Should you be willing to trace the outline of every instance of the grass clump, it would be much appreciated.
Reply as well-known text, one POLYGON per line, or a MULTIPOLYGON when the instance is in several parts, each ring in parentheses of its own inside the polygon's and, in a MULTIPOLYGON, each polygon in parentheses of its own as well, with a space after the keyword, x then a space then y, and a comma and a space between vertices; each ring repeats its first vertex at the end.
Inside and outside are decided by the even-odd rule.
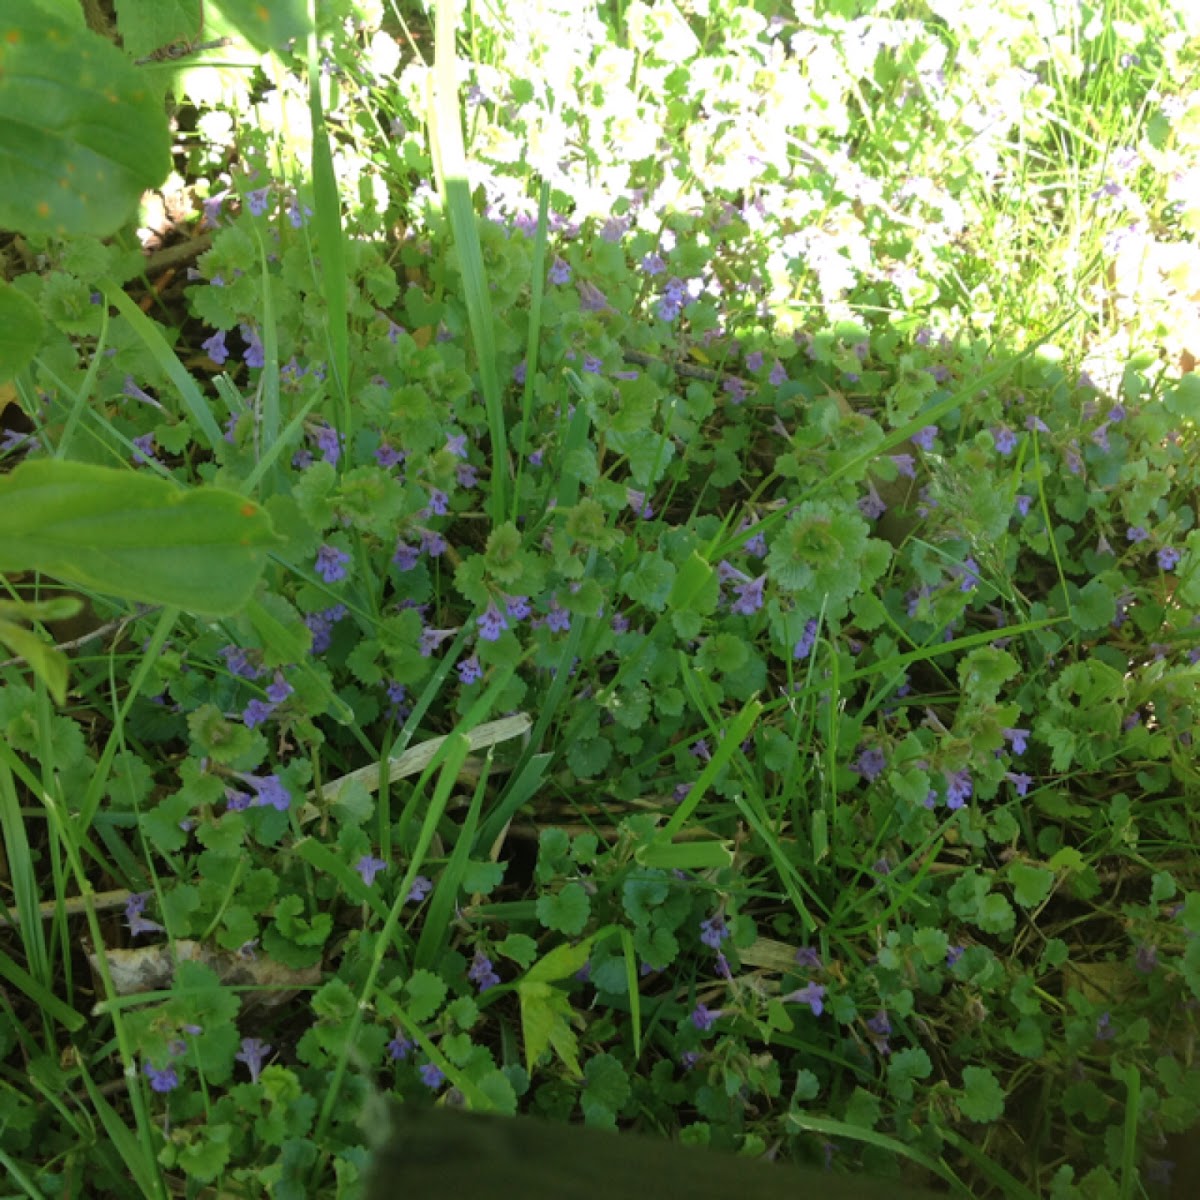
MULTIPOLYGON (((1166 1194, 1170 1137, 1196 1125, 1200 1094, 1189 1058, 1200 988, 1194 753, 1200 564, 1194 322, 1196 57, 1180 8, 1151 3, 1030 14, 1024 4, 475 4, 459 15, 347 2, 319 7, 312 37, 260 51, 230 6, 203 16, 215 47, 149 67, 173 96, 186 281, 138 254, 154 220, 105 240, 45 237, 12 244, 48 332, 6 408, 5 463, 54 456, 226 488, 261 505, 278 539, 251 603, 217 617, 90 594, 87 625, 69 634, 70 692, 61 707, 22 660, 7 663, 0 689, 0 821, 5 849, 3 1162, 28 1196, 91 1194, 353 1194, 367 1158, 357 1117, 373 1084, 405 1097, 458 1090, 473 1107, 616 1127, 1003 1197, 1084 1200, 1166 1194)), ((14 596, 57 595, 45 578, 11 581, 14 596)))

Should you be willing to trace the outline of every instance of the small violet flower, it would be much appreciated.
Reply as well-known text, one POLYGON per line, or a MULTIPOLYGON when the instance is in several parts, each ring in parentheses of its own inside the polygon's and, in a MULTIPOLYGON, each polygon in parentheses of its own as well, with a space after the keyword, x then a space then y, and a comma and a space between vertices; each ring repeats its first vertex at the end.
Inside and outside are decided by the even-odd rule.
POLYGON ((419 1073, 422 1083, 431 1090, 438 1090, 446 1080, 442 1071, 433 1063, 425 1063, 419 1069, 419 1073))
POLYGON ((502 982, 499 976, 495 971, 492 962, 481 949, 476 949, 471 965, 467 973, 469 979, 476 984, 478 991, 482 993, 502 982))
POLYGON ((163 931, 163 926, 155 921, 147 919, 142 916, 148 899, 148 893, 131 894, 126 903, 125 912, 125 918, 131 933, 135 937, 143 933, 163 931))
POLYGON ((783 1003, 802 1004, 808 1004, 813 1015, 818 1017, 822 1014, 824 1006, 823 1001, 827 990, 825 986, 811 982, 802 987, 782 997, 783 1003))
POLYGON ((252 1083, 258 1081, 262 1065, 267 1056, 271 1053, 272 1046, 255 1037, 242 1039, 240 1052, 235 1056, 236 1060, 248 1066, 252 1083))
POLYGON ((955 772, 947 778, 947 806, 952 810, 961 809, 972 795, 973 785, 969 771, 964 769, 955 772))
POLYGON ((254 325, 242 324, 238 327, 247 345, 243 357, 247 366, 253 368, 262 368, 265 364, 265 351, 258 332, 254 325))
POLYGON ((221 366, 229 359, 229 353, 225 344, 226 331, 219 330, 200 345, 214 364, 221 366))
POLYGON ((387 865, 386 861, 368 854, 361 857, 355 866, 366 886, 372 886, 376 876, 379 872, 385 869, 387 865))
POLYGON ((702 943, 714 949, 719 949, 723 941, 730 937, 730 932, 722 914, 717 914, 700 922, 700 939, 702 943))
POLYGON ((173 1066, 168 1066, 160 1070, 147 1061, 143 1068, 144 1072, 149 1079, 152 1090, 159 1093, 167 1093, 176 1088, 179 1084, 178 1074, 173 1066))
POLYGON ((502 633, 509 628, 506 618, 499 610, 493 601, 489 601, 488 605, 484 612, 477 620, 480 638, 485 641, 492 642, 498 641, 502 633))
POLYGON ((322 545, 319 550, 316 558, 314 570, 326 583, 333 583, 343 580, 346 576, 346 566, 350 561, 350 555, 334 546, 322 545))

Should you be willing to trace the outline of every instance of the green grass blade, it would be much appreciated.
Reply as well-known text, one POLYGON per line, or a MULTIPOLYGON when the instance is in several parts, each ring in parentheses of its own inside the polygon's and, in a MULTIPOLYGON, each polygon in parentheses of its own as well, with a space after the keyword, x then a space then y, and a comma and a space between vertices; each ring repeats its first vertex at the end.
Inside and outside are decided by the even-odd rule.
POLYGON ((327 310, 326 326, 330 358, 330 376, 342 406, 342 429, 349 430, 349 386, 350 368, 346 254, 340 200, 321 95, 322 73, 320 68, 321 54, 317 32, 317 0, 309 0, 308 76, 309 80, 309 109, 312 127, 313 226, 316 236, 319 268, 317 272, 327 310))
POLYGON ((500 384, 497 372, 493 314, 471 194, 457 92, 454 9, 453 2, 438 0, 435 39, 435 63, 431 82, 432 94, 428 116, 435 172, 446 203, 463 283, 465 301, 474 342, 491 441, 492 474, 488 508, 494 524, 502 523, 508 511, 509 458, 500 384))
POLYGON ((155 323, 146 317, 118 285, 110 280, 103 280, 99 285, 108 303, 117 309, 140 338, 161 368, 178 390, 190 417, 207 442, 209 449, 214 450, 223 441, 223 434, 209 403, 155 323))

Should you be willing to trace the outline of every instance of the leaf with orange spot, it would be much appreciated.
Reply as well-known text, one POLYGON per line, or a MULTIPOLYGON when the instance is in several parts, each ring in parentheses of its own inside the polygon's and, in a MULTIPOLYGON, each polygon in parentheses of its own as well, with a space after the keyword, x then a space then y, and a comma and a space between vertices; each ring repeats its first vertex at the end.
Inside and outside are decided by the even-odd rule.
POLYGON ((109 236, 134 216, 141 192, 159 185, 170 170, 168 125, 162 104, 126 56, 99 35, 28 5, 7 4, 0 20, 0 228, 58 236, 109 236))
POLYGON ((0 573, 35 570, 71 583, 135 601, 173 605, 203 614, 224 615, 239 611, 251 597, 270 549, 281 543, 266 512, 243 495, 216 487, 182 488, 172 480, 129 469, 114 469, 58 460, 26 461, 0 479, 0 573))

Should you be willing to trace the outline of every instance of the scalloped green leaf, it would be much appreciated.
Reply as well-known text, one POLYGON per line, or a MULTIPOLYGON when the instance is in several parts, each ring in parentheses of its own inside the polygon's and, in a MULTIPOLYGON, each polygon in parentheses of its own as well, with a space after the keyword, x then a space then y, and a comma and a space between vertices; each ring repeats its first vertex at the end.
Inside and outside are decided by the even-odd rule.
POLYGON ((9 4, 0 22, 0 227, 55 236, 112 234, 133 216, 141 193, 160 184, 170 170, 169 131, 163 104, 147 81, 120 51, 96 34, 33 8, 9 4))

